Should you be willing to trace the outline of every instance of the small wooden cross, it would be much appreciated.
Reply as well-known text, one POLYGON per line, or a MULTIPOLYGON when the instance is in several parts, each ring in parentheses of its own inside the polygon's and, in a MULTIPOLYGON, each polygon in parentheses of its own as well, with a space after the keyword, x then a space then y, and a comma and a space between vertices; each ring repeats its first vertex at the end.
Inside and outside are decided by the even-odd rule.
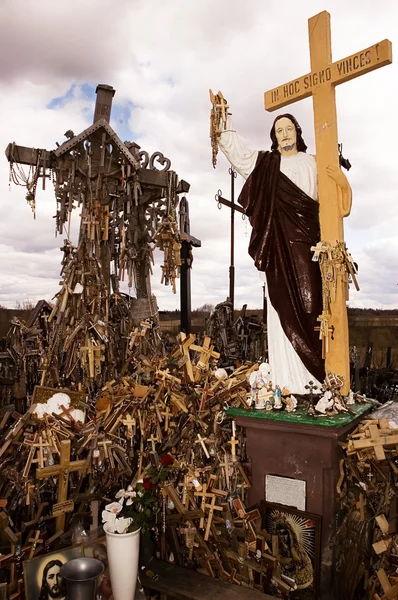
POLYGON ((219 506, 216 506, 216 498, 215 494, 211 494, 207 494, 208 497, 211 497, 211 503, 209 504, 205 502, 204 507, 204 509, 208 509, 209 511, 207 518, 206 528, 204 538, 206 542, 209 538, 212 522, 214 511, 223 511, 223 507, 219 506))
MULTIPOLYGON (((201 503, 201 509, 205 514, 205 510, 206 500, 209 496, 210 498, 214 496, 214 494, 209 493, 207 490, 207 484, 203 484, 202 489, 201 491, 195 491, 194 494, 195 497, 200 497, 202 498, 201 503)), ((199 526, 200 530, 204 528, 204 518, 203 516, 200 520, 199 526)))
POLYGON ((151 437, 147 438, 147 441, 151 443, 153 453, 154 452, 156 451, 156 442, 160 441, 159 440, 157 436, 155 437, 152 432, 151 437))
POLYGON ((231 573, 227 573, 226 571, 223 572, 227 580, 237 585, 241 585, 241 580, 240 582, 237 578, 236 580, 236 575, 237 571, 236 568, 233 568, 231 573))
POLYGON ((206 438, 202 438, 200 434, 198 432, 197 436, 198 440, 194 442, 196 443, 194 444, 200 443, 205 454, 206 458, 210 459, 210 455, 205 444, 206 438))
POLYGON ((166 405, 165 411, 161 412, 160 413, 161 416, 164 417, 164 429, 167 434, 169 427, 169 422, 170 410, 168 405, 166 405))
POLYGON ((227 444, 231 445, 232 460, 235 461, 236 461, 237 457, 236 456, 236 445, 239 445, 240 443, 233 435, 227 443, 227 444))
POLYGON ((201 412, 205 409, 205 405, 208 398, 210 398, 214 397, 214 392, 209 383, 209 375, 207 375, 206 378, 205 383, 204 385, 199 408, 199 412, 201 412))
POLYGON ((111 447, 113 443, 112 440, 109 440, 107 439, 105 440, 98 441, 98 446, 102 446, 104 457, 105 460, 110 458, 110 448, 107 447, 111 447))
POLYGON ((312 416, 315 414, 314 401, 314 393, 313 395, 314 390, 318 389, 318 388, 317 384, 316 386, 313 381, 309 381, 309 382, 305 387, 309 392, 309 396, 310 396, 307 410, 307 414, 312 416))
POLYGON ((330 315, 323 311, 321 315, 316 319, 320 323, 319 327, 314 327, 314 331, 319 331, 319 338, 322 342, 322 358, 325 359, 329 351, 329 337, 332 341, 334 338, 334 332, 335 330, 334 325, 329 326, 329 321, 330 315))
POLYGON ((178 407, 182 412, 189 413, 188 409, 185 404, 184 399, 182 395, 179 395, 174 392, 173 391, 170 395, 170 399, 171 403, 178 407))
POLYGON ((226 450, 224 456, 224 460, 223 462, 219 462, 220 467, 223 469, 226 487, 228 489, 230 488, 229 469, 230 467, 228 461, 228 456, 226 452, 226 450))
POLYGON ((28 543, 31 543, 29 554, 29 559, 32 559, 35 553, 38 543, 43 543, 44 540, 40 538, 40 530, 36 530, 35 534, 33 538, 28 538, 28 543))
POLYGON ((190 350, 200 353, 200 357, 198 363, 197 361, 196 367, 202 371, 208 371, 210 358, 219 359, 220 353, 214 351, 214 345, 211 345, 211 338, 205 335, 203 345, 202 347, 193 344, 190 346, 190 350))
POLYGON ((125 417, 122 421, 122 424, 127 428, 126 435, 129 439, 130 438, 134 437, 136 428, 136 419, 132 417, 130 413, 126 413, 125 417))
POLYGON ((190 356, 189 350, 195 340, 195 335, 191 334, 187 337, 184 332, 180 332, 177 339, 178 339, 180 350, 182 354, 186 360, 184 365, 184 369, 188 378, 191 383, 195 383, 196 377, 190 356))
POLYGON ((30 506, 31 502, 31 496, 35 489, 35 485, 30 482, 31 481, 26 481, 25 486, 25 504, 26 506, 30 506))
POLYGON ((76 421, 72 414, 72 412, 74 409, 75 408, 71 407, 68 408, 63 405, 61 405, 60 408, 62 409, 61 413, 58 414, 59 417, 68 419, 69 420, 71 424, 76 424, 76 421))

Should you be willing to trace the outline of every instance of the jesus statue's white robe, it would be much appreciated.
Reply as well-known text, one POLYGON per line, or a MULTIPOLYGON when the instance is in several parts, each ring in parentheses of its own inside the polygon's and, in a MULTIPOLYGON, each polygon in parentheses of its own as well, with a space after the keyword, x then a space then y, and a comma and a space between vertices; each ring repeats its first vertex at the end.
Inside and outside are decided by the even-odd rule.
MULTIPOLYGON (((272 380, 274 385, 278 384, 281 388, 286 387, 294 394, 305 394, 309 391, 305 386, 312 380, 319 388, 320 384, 305 366, 291 344, 282 327, 278 314, 272 304, 269 297, 267 297, 267 323, 269 364, 272 370, 272 380)), ((281 156, 280 169, 289 179, 310 197, 317 202, 317 171, 314 156, 299 151, 296 155, 288 156, 281 156)), ((258 155, 258 151, 249 149, 245 143, 231 127, 231 120, 229 116, 226 130, 221 134, 219 147, 239 174, 246 180, 254 169, 258 155)), ((266 296, 268 292, 266 276, 265 272, 260 272, 260 277, 264 283, 266 296)))

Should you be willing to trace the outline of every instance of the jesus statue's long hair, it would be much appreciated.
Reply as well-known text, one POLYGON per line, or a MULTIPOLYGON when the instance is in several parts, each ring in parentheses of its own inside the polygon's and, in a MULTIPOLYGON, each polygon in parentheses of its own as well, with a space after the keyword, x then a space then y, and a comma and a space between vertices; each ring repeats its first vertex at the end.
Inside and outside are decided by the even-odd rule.
POLYGON ((271 151, 276 151, 278 148, 278 142, 276 138, 275 129, 276 124, 279 119, 285 118, 289 119, 294 125, 296 130, 297 138, 297 150, 300 152, 306 152, 307 146, 304 141, 302 135, 302 130, 299 124, 294 116, 288 113, 280 115, 278 115, 275 119, 271 128, 270 135, 272 142, 271 151))

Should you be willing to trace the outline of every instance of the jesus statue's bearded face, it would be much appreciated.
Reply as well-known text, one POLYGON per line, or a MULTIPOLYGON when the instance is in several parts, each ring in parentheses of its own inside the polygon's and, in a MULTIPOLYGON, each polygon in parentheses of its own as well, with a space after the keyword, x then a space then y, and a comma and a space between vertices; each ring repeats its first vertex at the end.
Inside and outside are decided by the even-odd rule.
POLYGON ((281 117, 275 124, 275 135, 277 140, 279 153, 283 156, 287 156, 297 154, 297 135, 296 128, 294 124, 291 120, 286 117, 281 117))

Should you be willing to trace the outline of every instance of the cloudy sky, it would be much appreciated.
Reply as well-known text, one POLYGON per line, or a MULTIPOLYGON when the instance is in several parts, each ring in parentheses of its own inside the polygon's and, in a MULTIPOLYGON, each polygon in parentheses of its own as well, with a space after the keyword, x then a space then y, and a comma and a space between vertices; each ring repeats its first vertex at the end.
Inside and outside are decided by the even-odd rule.
MULTIPOLYGON (((134 140, 150 153, 159 150, 171 159, 173 169, 190 184, 191 233, 202 241, 202 248, 195 250, 192 278, 194 307, 224 301, 228 293, 229 239, 229 210, 218 211, 214 196, 218 189, 230 197, 229 164, 220 154, 216 171, 212 168, 209 136, 209 88, 222 91, 231 106, 235 127, 253 149, 269 149, 269 129, 276 114, 264 112, 263 92, 309 72, 307 19, 326 8, 332 15, 333 60, 339 60, 388 37, 398 49, 398 3, 393 0, 280 1, 258 0, 27 0, 0 0, 0 43, 1 110, 0 147, 5 148, 9 142, 51 150, 65 139, 63 135, 68 128, 77 133, 92 123, 96 85, 103 82, 116 88, 111 124, 122 140, 134 140)), ((395 119, 398 85, 398 62, 353 80, 337 88, 339 139, 353 166, 348 176, 353 190, 353 211, 345 223, 347 245, 360 268, 360 292, 351 291, 350 305, 361 307, 397 308, 398 208, 398 127, 395 119)), ((49 184, 46 191, 38 190, 36 221, 26 203, 24 189, 9 184, 8 162, 4 156, 0 161, 0 305, 14 307, 17 302, 51 299, 58 290, 62 240, 54 236, 55 201, 49 184)), ((251 309, 262 306, 262 285, 246 251, 250 232, 238 214, 236 221, 236 306, 247 303, 251 309)), ((302 126, 309 151, 315 152, 311 98, 290 107, 302 126)), ((178 308, 179 297, 161 285, 158 268, 151 283, 161 309, 178 308)), ((243 181, 237 177, 237 194, 243 181)))

